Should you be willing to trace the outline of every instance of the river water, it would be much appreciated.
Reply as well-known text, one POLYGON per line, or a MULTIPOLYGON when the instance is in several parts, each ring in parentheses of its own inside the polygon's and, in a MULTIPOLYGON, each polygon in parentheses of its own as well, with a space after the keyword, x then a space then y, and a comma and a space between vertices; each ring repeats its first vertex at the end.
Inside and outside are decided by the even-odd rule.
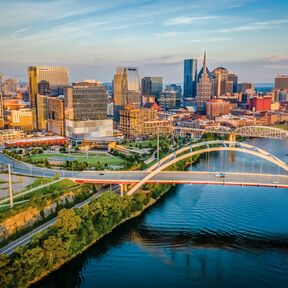
MULTIPOLYGON (((60 269, 38 283, 35 287, 81 287, 85 288, 92 287, 158 287, 288 287, 288 189, 252 187, 245 187, 194 185, 179 185, 172 188, 168 194, 139 217, 120 226, 84 253, 60 269)), ((239 153, 219 152, 209 156, 203 155, 199 163, 190 168, 196 170, 204 170, 209 166, 209 171, 226 171, 280 173, 282 171, 273 165, 250 156, 239 153)), ((288 142, 275 140, 254 139, 249 141, 250 144, 263 148, 287 163, 288 159, 288 142)))

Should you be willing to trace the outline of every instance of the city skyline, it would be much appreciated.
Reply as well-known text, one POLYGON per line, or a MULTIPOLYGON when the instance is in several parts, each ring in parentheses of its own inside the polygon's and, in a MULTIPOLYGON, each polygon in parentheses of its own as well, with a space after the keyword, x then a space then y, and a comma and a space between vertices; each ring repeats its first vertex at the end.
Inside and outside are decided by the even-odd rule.
POLYGON ((239 81, 264 82, 273 82, 277 74, 287 74, 288 56, 285 48, 288 41, 283 35, 288 32, 288 19, 285 12, 288 5, 285 1, 260 1, 256 0, 230 1, 225 0, 213 1, 120 1, 110 1, 104 2, 71 0, 68 11, 66 1, 61 0, 47 1, 4 1, 0 5, 1 26, 0 37, 0 69, 9 77, 27 80, 26 71, 27 67, 33 65, 60 65, 69 67, 72 82, 87 78, 99 79, 104 82, 111 82, 116 66, 137 66, 141 77, 148 76, 163 76, 164 82, 183 83, 183 59, 196 58, 201 64, 203 51, 207 48, 208 66, 210 70, 221 65, 239 76, 239 81))

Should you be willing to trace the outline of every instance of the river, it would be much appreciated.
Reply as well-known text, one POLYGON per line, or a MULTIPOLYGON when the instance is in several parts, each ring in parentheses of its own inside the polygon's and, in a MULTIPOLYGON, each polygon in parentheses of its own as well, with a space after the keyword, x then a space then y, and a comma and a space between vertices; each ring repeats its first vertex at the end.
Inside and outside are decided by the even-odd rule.
MULTIPOLYGON (((81 287, 85 288, 96 287, 106 288, 133 287, 169 288, 178 287, 288 287, 288 189, 252 187, 234 187, 198 185, 179 185, 172 188, 171 191, 139 217, 120 226, 85 252, 35 285, 34 287, 56 288, 81 287)), ((209 165, 210 171, 256 171, 281 173, 280 169, 271 164, 241 153, 219 152, 209 156, 203 155, 198 163, 190 169, 203 170, 209 165)), ((288 141, 253 139, 248 142, 267 151, 288 163, 288 141)))

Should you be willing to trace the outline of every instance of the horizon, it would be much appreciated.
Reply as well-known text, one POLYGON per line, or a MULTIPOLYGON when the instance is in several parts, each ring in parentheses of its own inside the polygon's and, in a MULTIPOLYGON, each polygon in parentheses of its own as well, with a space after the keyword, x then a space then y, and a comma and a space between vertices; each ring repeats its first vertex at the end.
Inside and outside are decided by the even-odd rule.
POLYGON ((61 0, 44 1, 26 0, 2 0, 0 4, 0 21, 2 28, 0 32, 0 69, 10 78, 27 79, 27 66, 53 65, 69 67, 71 82, 87 79, 97 79, 103 82, 108 82, 112 80, 117 66, 137 66, 141 76, 161 76, 165 82, 176 83, 183 83, 183 59, 195 58, 199 60, 198 69, 202 67, 202 55, 205 48, 207 51, 207 65, 210 70, 220 66, 227 68, 229 72, 237 74, 240 82, 265 83, 272 83, 278 74, 287 74, 288 69, 287 37, 282 37, 288 33, 288 18, 286 13, 288 6, 287 1, 233 0, 220 0, 216 2, 211 0, 178 1, 172 0, 138 0, 111 1, 69 0, 69 9, 67 9, 67 1, 61 0))

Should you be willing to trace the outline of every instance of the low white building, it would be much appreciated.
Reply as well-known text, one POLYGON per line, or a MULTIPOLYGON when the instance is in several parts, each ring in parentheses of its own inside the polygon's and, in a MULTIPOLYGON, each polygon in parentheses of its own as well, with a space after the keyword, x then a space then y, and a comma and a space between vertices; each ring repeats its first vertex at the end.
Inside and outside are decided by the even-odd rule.
POLYGON ((68 138, 73 142, 77 144, 81 144, 84 139, 93 137, 97 138, 104 137, 112 137, 113 135, 113 120, 111 119, 107 119, 103 120, 87 120, 83 121, 65 120, 65 124, 66 136, 68 138))

